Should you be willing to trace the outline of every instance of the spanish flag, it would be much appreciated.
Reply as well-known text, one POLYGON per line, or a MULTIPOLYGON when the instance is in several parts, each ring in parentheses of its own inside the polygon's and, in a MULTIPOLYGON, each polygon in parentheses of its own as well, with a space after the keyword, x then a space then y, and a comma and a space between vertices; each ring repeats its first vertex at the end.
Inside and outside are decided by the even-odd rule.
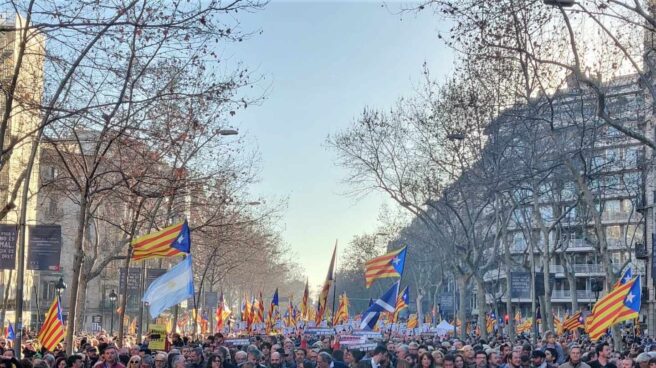
POLYGON ((190 253, 190 248, 191 244, 189 227, 186 221, 165 228, 159 231, 136 238, 132 240, 132 244, 133 250, 131 259, 135 261, 144 260, 153 258, 173 256, 182 253, 190 253))

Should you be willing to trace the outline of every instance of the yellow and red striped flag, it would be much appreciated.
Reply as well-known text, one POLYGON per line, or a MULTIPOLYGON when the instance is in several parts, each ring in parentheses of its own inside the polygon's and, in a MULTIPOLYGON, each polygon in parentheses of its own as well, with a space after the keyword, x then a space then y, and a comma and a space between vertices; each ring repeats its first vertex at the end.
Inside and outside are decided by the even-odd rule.
POLYGON ((131 259, 135 261, 153 258, 173 256, 182 253, 189 253, 191 244, 189 227, 186 221, 167 227, 159 231, 155 232, 136 238, 132 240, 133 253, 131 259))
POLYGON ((59 298, 57 295, 46 314, 45 320, 37 337, 42 347, 49 351, 53 351, 57 345, 65 336, 65 329, 62 318, 59 298))
POLYGON ((335 326, 348 321, 349 316, 348 315, 348 306, 349 300, 345 292, 343 295, 339 297, 339 305, 338 309, 335 314, 333 321, 333 326, 335 326))
POLYGON ((615 322, 620 313, 623 309, 625 300, 636 279, 635 277, 629 281, 614 288, 606 295, 600 299, 598 301, 593 308, 592 313, 588 318, 590 322, 586 321, 587 332, 592 341, 598 341, 615 322))
POLYGON ((315 317, 315 322, 318 327, 325 316, 328 299, 328 295, 331 287, 334 280, 334 266, 335 262, 336 248, 337 244, 335 244, 327 276, 321 291, 317 304, 317 311, 315 317))
POLYGON ((418 325, 418 319, 417 314, 410 314, 408 319, 407 326, 408 329, 412 329, 417 327, 418 325))
POLYGON ((397 296, 396 302, 395 309, 392 316, 392 321, 393 323, 397 323, 399 319, 399 315, 401 311, 408 308, 409 300, 409 288, 407 285, 402 292, 397 296))
POLYGON ((365 275, 366 287, 369 288, 375 280, 383 278, 397 277, 401 277, 403 272, 407 249, 407 246, 370 260, 365 263, 365 275))
POLYGON ((570 317, 565 319, 563 323, 562 322, 562 327, 563 331, 573 331, 579 328, 583 327, 583 325, 580 311, 579 311, 575 313, 570 317))

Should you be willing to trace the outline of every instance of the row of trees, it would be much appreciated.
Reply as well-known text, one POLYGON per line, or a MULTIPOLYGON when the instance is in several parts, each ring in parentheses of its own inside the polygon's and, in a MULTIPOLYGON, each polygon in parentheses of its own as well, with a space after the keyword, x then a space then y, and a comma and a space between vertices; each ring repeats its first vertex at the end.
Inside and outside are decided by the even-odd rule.
MULTIPOLYGON (((521 269, 549 274, 554 263, 560 266, 568 281, 572 311, 578 309, 575 259, 569 249, 583 245, 592 248, 592 257, 600 263, 609 287, 629 261, 634 245, 646 241, 642 224, 643 184, 651 171, 651 163, 645 160, 645 147, 653 147, 650 124, 653 85, 648 61, 653 49, 635 41, 637 34, 653 35, 652 16, 647 8, 611 1, 580 1, 574 11, 546 6, 542 1, 433 1, 421 6, 418 11, 432 8, 455 24, 450 35, 440 35, 461 54, 454 76, 444 83, 435 83, 427 70, 425 87, 418 95, 402 99, 388 111, 368 109, 346 130, 328 139, 331 147, 338 153, 338 163, 350 170, 347 182, 362 191, 383 190, 414 218, 393 244, 410 244, 409 281, 421 295, 432 295, 433 304, 448 280, 455 279, 460 290, 459 319, 465 321, 466 291, 475 286, 479 325, 484 327, 484 312, 497 308, 499 299, 506 298, 506 311, 512 312, 510 278, 497 276, 521 269), (583 42, 591 23, 600 29, 594 42, 583 42), (630 77, 619 77, 630 66, 636 67, 630 77), (587 65, 582 61, 589 52, 595 55, 587 65)), ((551 312, 552 285, 545 276, 542 309, 551 312)), ((553 329, 552 313, 545 313, 545 328, 553 329)))
MULTIPOLYGON (((218 50, 229 42, 242 42, 248 35, 236 29, 238 12, 262 9, 264 2, 247 0, 81 2, 35 1, 5 2, 0 5, 3 14, 18 14, 18 18, 5 19, 0 31, 5 42, 2 57, 2 118, 0 122, 0 170, 6 179, 0 220, 11 221, 14 217, 20 225, 19 253, 25 244, 25 229, 30 201, 36 200, 50 222, 61 223, 65 234, 74 238, 70 284, 69 316, 65 346, 70 350, 84 310, 88 283, 111 269, 129 266, 130 240, 188 216, 193 238, 198 288, 218 290, 221 283, 229 282, 237 289, 236 280, 258 280, 262 288, 293 282, 298 271, 285 257, 285 249, 274 225, 283 203, 253 206, 248 189, 257 177, 257 154, 245 150, 237 142, 227 143, 221 136, 233 134, 231 120, 238 111, 259 100, 259 96, 248 97, 247 89, 253 82, 250 72, 240 65, 226 69, 218 50), (272 268, 278 272, 275 280, 266 275, 272 268)), ((23 298, 22 265, 19 265, 16 298, 20 310, 23 298)), ((126 298, 118 302, 125 313, 126 298)), ((119 329, 119 342, 124 331, 119 329)))

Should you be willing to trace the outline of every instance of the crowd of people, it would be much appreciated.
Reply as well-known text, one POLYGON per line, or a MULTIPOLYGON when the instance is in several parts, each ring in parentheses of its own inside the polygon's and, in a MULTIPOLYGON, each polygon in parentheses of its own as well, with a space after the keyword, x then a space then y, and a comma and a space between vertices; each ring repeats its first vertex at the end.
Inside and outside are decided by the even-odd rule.
POLYGON ((68 356, 62 348, 53 352, 39 351, 29 342, 23 346, 21 359, 17 359, 9 345, 10 341, 0 338, 0 368, 656 368, 656 341, 649 338, 624 338, 621 344, 622 349, 615 350, 611 341, 592 343, 581 337, 572 339, 546 332, 543 338, 534 343, 528 338, 518 338, 511 342, 505 338, 495 337, 488 341, 472 338, 462 340, 453 338, 423 337, 387 338, 374 344, 367 344, 373 348, 363 351, 356 346, 340 344, 339 336, 319 337, 302 336, 298 337, 262 336, 250 337, 248 345, 235 346, 220 333, 208 336, 201 341, 194 341, 174 333, 167 342, 165 351, 155 351, 151 349, 147 337, 142 344, 119 347, 104 333, 77 339, 74 354, 68 356))

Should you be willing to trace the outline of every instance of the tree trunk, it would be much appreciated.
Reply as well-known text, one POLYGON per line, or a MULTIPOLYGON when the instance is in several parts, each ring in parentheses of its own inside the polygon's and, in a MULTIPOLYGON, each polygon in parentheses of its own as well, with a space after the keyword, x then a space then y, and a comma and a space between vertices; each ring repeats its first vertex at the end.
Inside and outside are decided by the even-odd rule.
POLYGON ((504 263, 506 275, 506 292, 507 296, 506 303, 506 312, 509 316, 508 321, 508 335, 511 341, 513 341, 515 337, 514 318, 512 303, 511 292, 511 280, 510 276, 512 271, 511 262, 510 247, 510 243, 504 238, 504 263))
POLYGON ((464 274, 457 278, 459 293, 458 303, 459 302, 458 314, 458 318, 461 324, 460 329, 460 337, 464 340, 466 337, 466 297, 467 293, 466 290, 467 282, 467 278, 464 274))
POLYGON ((4 284, 5 289, 4 292, 2 308, 0 311, 0 325, 3 329, 5 325, 6 312, 11 284, 11 280, 13 273, 13 269, 9 269, 9 275, 7 280, 4 284))
POLYGON ((75 315, 77 325, 84 329, 84 318, 86 311, 86 296, 88 284, 89 280, 87 271, 80 273, 78 295, 77 300, 80 301, 75 315))
POLYGON ((81 272, 83 257, 83 244, 87 222, 88 205, 87 188, 81 194, 78 218, 77 225, 78 227, 74 245, 74 254, 72 270, 72 274, 69 304, 69 309, 65 341, 66 351, 67 355, 71 355, 73 351, 73 347, 76 324, 75 318, 77 311, 77 299, 79 287, 79 280, 81 272))
POLYGON ((481 338, 488 340, 487 339, 486 318, 485 311, 487 303, 486 302, 486 296, 484 280, 482 277, 476 277, 477 289, 477 294, 478 324, 480 330, 481 338))

